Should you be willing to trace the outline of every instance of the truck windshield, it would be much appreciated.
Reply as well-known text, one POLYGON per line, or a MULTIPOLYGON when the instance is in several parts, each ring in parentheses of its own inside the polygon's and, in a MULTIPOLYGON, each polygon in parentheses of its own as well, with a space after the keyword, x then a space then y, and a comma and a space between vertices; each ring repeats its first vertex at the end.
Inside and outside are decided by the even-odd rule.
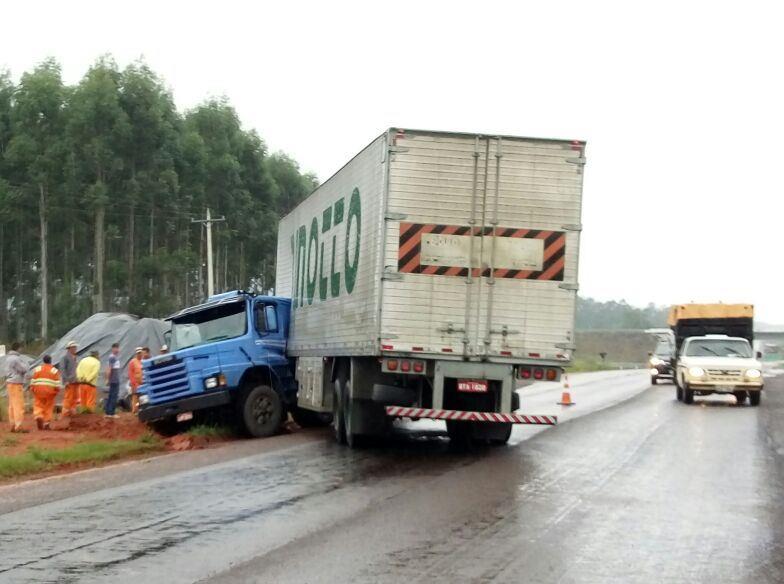
POLYGON ((690 342, 686 350, 686 356, 703 356, 708 357, 712 356, 727 357, 751 358, 751 348, 748 342, 744 340, 705 339, 690 342))
POLYGON ((198 345, 237 337, 245 334, 247 329, 247 319, 245 314, 246 302, 239 301, 221 305, 182 316, 172 321, 171 338, 172 350, 174 351, 198 345))
POLYGON ((659 341, 655 349, 654 353, 656 356, 670 358, 673 353, 672 346, 669 342, 665 341, 659 341))

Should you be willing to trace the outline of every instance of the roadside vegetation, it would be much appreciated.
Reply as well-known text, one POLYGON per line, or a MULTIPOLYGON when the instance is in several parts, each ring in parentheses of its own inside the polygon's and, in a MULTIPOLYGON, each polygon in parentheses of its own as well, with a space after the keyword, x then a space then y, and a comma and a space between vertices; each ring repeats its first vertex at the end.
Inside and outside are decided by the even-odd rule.
POLYGON ((236 437, 236 433, 230 426, 220 425, 201 424, 190 427, 185 433, 190 436, 194 437, 212 439, 224 439, 236 437))
POLYGON ((596 359, 578 359, 580 358, 574 360, 572 365, 566 369, 566 373, 590 372, 617 369, 613 364, 596 359))
POLYGON ((30 446, 22 453, 2 454, 3 450, 17 445, 13 437, 4 437, 0 445, 0 479, 5 479, 54 470, 64 466, 91 466, 120 458, 163 450, 164 444, 158 437, 149 434, 135 440, 102 440, 88 441, 61 448, 46 448, 30 446))

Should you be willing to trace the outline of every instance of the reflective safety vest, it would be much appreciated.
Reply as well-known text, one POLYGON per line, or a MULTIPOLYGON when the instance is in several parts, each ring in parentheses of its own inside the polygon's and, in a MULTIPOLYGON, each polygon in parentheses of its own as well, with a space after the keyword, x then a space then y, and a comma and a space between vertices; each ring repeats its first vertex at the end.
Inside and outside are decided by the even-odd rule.
POLYGON ((61 377, 58 369, 50 364, 45 363, 35 368, 31 380, 30 386, 32 391, 54 388, 55 391, 59 389, 61 384, 61 377))

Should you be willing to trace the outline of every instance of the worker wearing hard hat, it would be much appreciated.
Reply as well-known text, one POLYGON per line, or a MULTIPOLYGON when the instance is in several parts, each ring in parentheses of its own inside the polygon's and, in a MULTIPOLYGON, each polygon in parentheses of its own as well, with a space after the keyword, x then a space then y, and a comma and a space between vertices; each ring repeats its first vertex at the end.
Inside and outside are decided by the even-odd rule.
POLYGON ((34 369, 30 383, 30 389, 34 396, 34 407, 33 412, 36 423, 39 430, 49 430, 53 417, 55 402, 55 398, 59 390, 61 383, 61 376, 57 368, 51 365, 51 356, 47 354, 43 358, 43 363, 34 369))
POLYGON ((75 414, 79 403, 79 384, 76 377, 77 365, 77 353, 78 347, 76 341, 69 341, 66 346, 66 353, 59 365, 59 369, 64 387, 65 387, 62 405, 62 416, 70 416, 75 414))
POLYGON ((96 350, 92 350, 89 355, 80 361, 77 367, 76 376, 79 383, 79 392, 81 405, 86 411, 91 413, 96 410, 97 387, 100 368, 99 352, 96 350))
POLYGON ((137 392, 143 381, 143 377, 142 362, 144 349, 141 347, 136 347, 134 356, 128 364, 128 375, 131 393, 131 404, 133 413, 137 413, 138 409, 138 396, 137 392))
POLYGON ((11 350, 7 355, 5 364, 7 372, 6 387, 8 395, 8 418, 11 425, 11 432, 18 432, 25 433, 28 431, 22 427, 25 406, 24 401, 24 384, 27 368, 18 352, 21 346, 19 342, 14 342, 11 346, 11 350))

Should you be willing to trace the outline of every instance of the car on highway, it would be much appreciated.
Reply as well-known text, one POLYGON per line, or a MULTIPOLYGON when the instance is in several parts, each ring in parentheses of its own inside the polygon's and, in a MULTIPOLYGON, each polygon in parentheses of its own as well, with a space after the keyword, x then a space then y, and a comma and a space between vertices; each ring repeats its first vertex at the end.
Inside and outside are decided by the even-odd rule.
POLYGON ((672 343, 666 340, 659 340, 653 352, 649 353, 649 363, 651 380, 651 384, 655 385, 663 380, 673 381, 674 373, 673 363, 674 357, 674 347, 672 343))
POLYGON ((706 335, 688 338, 683 342, 678 358, 676 376, 676 398, 687 404, 693 403, 694 395, 725 394, 733 394, 736 398, 739 406, 748 398, 752 406, 759 405, 764 384, 759 354, 755 355, 749 342, 746 338, 723 335, 706 335))

